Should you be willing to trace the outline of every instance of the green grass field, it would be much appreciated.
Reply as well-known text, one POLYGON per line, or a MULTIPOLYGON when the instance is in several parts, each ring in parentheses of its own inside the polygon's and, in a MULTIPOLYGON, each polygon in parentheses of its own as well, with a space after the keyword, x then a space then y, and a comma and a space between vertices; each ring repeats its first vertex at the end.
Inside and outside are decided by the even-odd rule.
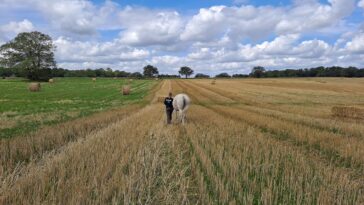
POLYGON ((0 79, 0 138, 8 138, 37 130, 40 126, 54 124, 89 115, 93 113, 121 106, 132 103, 142 103, 145 96, 156 82, 151 80, 135 80, 131 82, 132 90, 131 95, 123 96, 120 92, 122 85, 127 84, 127 79, 114 79, 98 78, 95 83, 89 78, 56 78, 54 84, 42 83, 40 92, 29 92, 27 88, 29 82, 23 79, 0 79))

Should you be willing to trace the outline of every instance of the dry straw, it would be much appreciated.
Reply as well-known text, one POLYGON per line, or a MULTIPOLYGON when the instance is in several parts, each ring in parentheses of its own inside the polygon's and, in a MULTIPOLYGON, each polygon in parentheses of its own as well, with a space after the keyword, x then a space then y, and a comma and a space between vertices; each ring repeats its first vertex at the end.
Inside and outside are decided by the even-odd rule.
POLYGON ((216 80, 215 79, 210 83, 213 85, 217 84, 216 83, 216 80))
POLYGON ((49 79, 49 83, 52 84, 54 83, 54 79, 49 79))
POLYGON ((92 81, 95 82, 96 82, 96 78, 92 78, 92 81))
POLYGON ((364 119, 364 109, 353 107, 336 106, 332 108, 332 112, 333 116, 337 117, 348 118, 360 119, 364 119))
POLYGON ((40 91, 41 87, 40 83, 30 83, 28 86, 29 91, 32 92, 36 92, 40 91))
POLYGON ((122 88, 122 94, 125 95, 129 95, 131 90, 130 85, 124 85, 122 88))
POLYGON ((162 96, 158 96, 157 101, 158 102, 159 102, 163 103, 166 97, 162 96))

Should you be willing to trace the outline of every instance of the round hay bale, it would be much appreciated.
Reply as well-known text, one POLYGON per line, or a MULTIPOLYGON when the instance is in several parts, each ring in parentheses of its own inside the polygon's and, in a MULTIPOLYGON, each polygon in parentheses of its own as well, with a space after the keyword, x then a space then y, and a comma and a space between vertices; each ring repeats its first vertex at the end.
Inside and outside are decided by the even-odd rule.
POLYGON ((160 78, 155 78, 156 81, 160 80, 158 79, 160 78))
POLYGON ((95 82, 96 82, 96 78, 92 78, 92 81, 95 82))
POLYGON ((210 83, 213 85, 217 84, 216 83, 216 80, 214 80, 210 83))
POLYGON ((41 88, 41 87, 40 83, 30 83, 28 86, 28 90, 31 92, 39 92, 41 88))
POLYGON ((54 79, 49 79, 49 83, 52 84, 54 83, 54 79))
POLYGON ((129 95, 131 90, 129 85, 126 85, 122 87, 122 94, 125 95, 129 95))
POLYGON ((129 79, 128 82, 131 83, 133 82, 133 79, 129 79))

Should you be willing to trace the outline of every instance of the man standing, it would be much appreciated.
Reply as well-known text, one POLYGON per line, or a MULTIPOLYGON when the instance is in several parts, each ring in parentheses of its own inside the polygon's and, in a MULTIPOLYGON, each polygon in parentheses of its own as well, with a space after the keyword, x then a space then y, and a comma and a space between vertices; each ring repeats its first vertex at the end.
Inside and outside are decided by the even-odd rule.
POLYGON ((165 98, 164 103, 166 107, 167 123, 167 124, 171 124, 172 118, 172 114, 174 109, 173 106, 173 102, 172 93, 170 92, 168 97, 165 98))

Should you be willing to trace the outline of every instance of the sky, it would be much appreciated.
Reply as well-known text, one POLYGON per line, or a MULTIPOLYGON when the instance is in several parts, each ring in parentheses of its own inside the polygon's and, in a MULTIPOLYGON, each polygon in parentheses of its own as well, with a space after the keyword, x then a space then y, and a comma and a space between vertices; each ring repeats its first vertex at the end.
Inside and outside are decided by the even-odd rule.
POLYGON ((162 74, 177 74, 180 67, 189 66, 197 73, 203 73, 213 75, 223 72, 231 74, 242 73, 249 73, 254 66, 263 66, 269 70, 306 68, 320 66, 351 66, 364 68, 364 0, 280 0, 276 1, 262 0, 146 0, 46 0, 0 0, 0 44, 6 43, 21 32, 40 31, 51 36, 56 47, 55 55, 58 67, 70 69, 107 68, 132 72, 141 71, 144 66, 150 64, 156 66, 162 74))

